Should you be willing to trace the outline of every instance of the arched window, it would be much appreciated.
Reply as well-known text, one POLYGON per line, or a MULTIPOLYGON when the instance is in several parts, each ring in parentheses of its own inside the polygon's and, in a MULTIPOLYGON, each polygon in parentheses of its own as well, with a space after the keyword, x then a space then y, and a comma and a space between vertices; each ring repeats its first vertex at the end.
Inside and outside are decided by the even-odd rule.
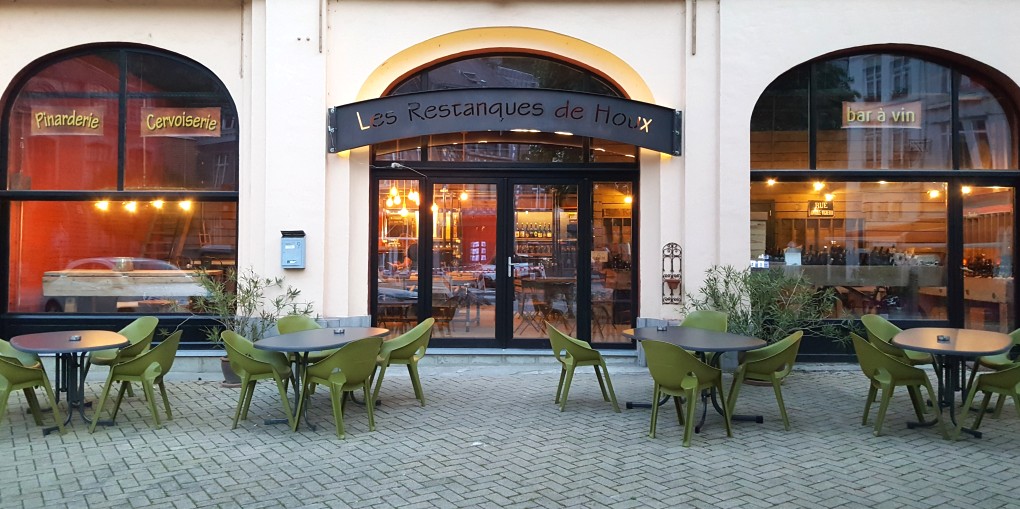
POLYGON ((847 54, 804 63, 780 75, 761 95, 751 116, 751 256, 753 264, 803 273, 817 286, 834 288, 840 297, 841 310, 856 315, 876 312, 896 320, 936 320, 959 326, 1007 331, 1014 327, 1016 311, 1012 279, 1016 245, 1014 219, 1017 176, 1017 108, 1003 89, 1017 85, 1000 83, 978 71, 980 64, 963 65, 913 53, 892 51, 847 54))
MULTIPOLYGON (((561 163, 635 163, 637 151, 633 145, 560 133, 544 133, 520 131, 454 133, 398 140, 374 146, 377 160, 538 164, 561 163)), ((450 61, 418 72, 395 85, 388 95, 465 88, 535 88, 582 92, 618 97, 623 95, 609 83, 590 71, 534 55, 495 54, 450 61)))
POLYGON ((189 297, 200 293, 186 268, 232 266, 236 260, 238 152, 237 109, 222 83, 202 65, 170 53, 137 47, 91 47, 63 53, 37 62, 13 86, 2 120, 2 167, 5 173, 4 205, 9 211, 8 312, 172 312, 187 306, 189 297))

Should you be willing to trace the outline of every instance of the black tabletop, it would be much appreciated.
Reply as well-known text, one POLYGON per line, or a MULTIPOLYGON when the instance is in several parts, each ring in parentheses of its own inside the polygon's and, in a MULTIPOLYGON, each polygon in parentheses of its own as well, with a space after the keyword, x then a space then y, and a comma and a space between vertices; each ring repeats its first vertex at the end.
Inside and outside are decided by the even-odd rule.
POLYGON ((389 329, 374 327, 342 327, 338 329, 330 328, 314 329, 284 334, 263 339, 254 343, 255 347, 264 350, 287 352, 304 352, 326 350, 339 347, 351 342, 365 338, 383 336, 389 333, 389 329), (342 330, 342 333, 337 333, 336 330, 342 330))
POLYGON ((1009 350, 1013 345, 1011 337, 1000 332, 971 329, 941 328, 923 327, 908 329, 896 334, 892 340, 893 344, 902 348, 939 355, 950 355, 974 357, 1001 353, 1009 350), (937 340, 940 335, 947 337, 948 341, 941 342, 937 340))
POLYGON ((123 347, 129 344, 127 338, 117 332, 102 330, 72 330, 68 331, 46 332, 21 335, 11 338, 10 343, 16 348, 25 352, 38 353, 62 353, 83 352, 123 347), (78 340, 71 339, 78 336, 78 340))
POLYGON ((659 331, 655 326, 624 330, 622 334, 627 337, 640 340, 655 340, 670 343, 691 351, 707 352, 744 351, 756 349, 766 346, 766 342, 760 339, 726 332, 720 332, 691 327, 669 326, 666 331, 659 331))

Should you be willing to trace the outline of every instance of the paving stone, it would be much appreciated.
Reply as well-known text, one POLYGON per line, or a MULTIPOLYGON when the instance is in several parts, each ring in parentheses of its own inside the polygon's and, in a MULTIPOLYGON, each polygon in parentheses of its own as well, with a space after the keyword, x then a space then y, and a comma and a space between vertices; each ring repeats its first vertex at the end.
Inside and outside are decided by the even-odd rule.
MULTIPOLYGON (((376 415, 377 430, 369 433, 364 406, 348 403, 345 418, 347 439, 337 439, 327 393, 319 391, 312 397, 308 418, 319 426, 314 430, 262 424, 264 419, 283 416, 277 391, 269 383, 257 386, 247 420, 230 429, 238 392, 209 381, 176 379, 167 383, 175 418, 156 430, 142 395, 126 398, 114 426, 99 427, 93 435, 76 414, 66 434, 43 436, 28 413, 23 395, 14 394, 0 427, 0 442, 6 461, 0 462, 0 507, 366 507, 437 508, 652 507, 1011 507, 1020 486, 1014 465, 1020 464, 1020 421, 1011 407, 998 419, 983 419, 984 439, 942 440, 936 429, 907 429, 914 412, 904 394, 893 398, 880 438, 860 422, 868 384, 859 370, 811 365, 796 371, 782 387, 793 429, 784 431, 771 390, 742 389, 738 412, 765 415, 765 423, 734 422, 733 438, 726 438, 720 415, 709 410, 704 431, 694 435, 690 448, 681 447, 682 431, 671 405, 662 408, 656 439, 648 438, 649 412, 646 408, 612 412, 590 372, 577 374, 564 412, 552 401, 559 370, 545 366, 459 366, 443 364, 421 367, 428 405, 420 407, 405 376, 387 378, 376 415)), ((612 376, 619 402, 648 400, 651 380, 644 369, 614 364, 612 376)), ((88 382, 87 394, 96 399, 102 382, 88 382)))

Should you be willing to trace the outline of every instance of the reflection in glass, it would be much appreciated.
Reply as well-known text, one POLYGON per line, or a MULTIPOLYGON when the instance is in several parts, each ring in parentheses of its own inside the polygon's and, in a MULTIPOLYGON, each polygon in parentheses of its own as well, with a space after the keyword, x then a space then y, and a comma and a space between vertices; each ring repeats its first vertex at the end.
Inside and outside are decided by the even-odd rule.
POLYGON ((11 208, 10 294, 9 312, 54 312, 103 313, 130 312, 153 313, 186 311, 190 298, 205 294, 193 278, 193 270, 205 268, 215 277, 235 264, 237 241, 237 204, 188 200, 161 200, 139 201, 102 200, 63 202, 13 202, 11 208))
POLYGON ((960 80, 960 108, 959 106, 961 151, 960 166, 964 169, 1009 169, 1017 167, 1013 146, 1012 134, 1016 119, 1006 113, 1001 104, 1002 98, 996 96, 976 78, 964 74, 960 80))
POLYGON ((815 286, 835 288, 840 295, 842 311, 855 315, 878 313, 897 319, 945 318, 945 300, 947 240, 946 184, 941 182, 820 182, 753 182, 751 190, 751 262, 756 267, 779 267, 803 273, 815 286))
POLYGON ((492 184, 448 183, 433 185, 433 223, 431 227, 433 237, 432 274, 432 316, 436 319, 435 332, 438 336, 453 337, 495 338, 495 297, 497 292, 494 259, 496 251, 496 186, 492 184))
POLYGON ((379 184, 378 209, 378 291, 377 300, 378 312, 376 324, 391 330, 395 337, 417 324, 417 278, 420 255, 418 240, 421 205, 421 194, 416 180, 381 180, 379 184))
POLYGON ((592 274, 591 301, 592 305, 591 326, 593 343, 627 342, 620 332, 632 325, 634 300, 632 288, 633 205, 636 201, 633 194, 633 184, 629 182, 596 182, 593 187, 592 247, 591 256, 592 274))
POLYGON ((751 169, 809 169, 809 126, 808 115, 809 111, 808 96, 809 70, 808 66, 799 66, 785 73, 775 80, 761 95, 753 111, 751 122, 751 169))
POLYGON ((964 319, 965 327, 1008 332, 1014 329, 1014 266, 1012 253, 1014 225, 1014 187, 989 187, 965 186, 961 189, 964 199, 964 319))
POLYGON ((817 122, 817 169, 948 169, 952 167, 951 108, 951 72, 949 68, 920 59, 888 54, 865 54, 836 59, 814 65, 813 73, 817 122))
POLYGON ((578 252, 577 247, 577 208, 578 198, 576 185, 514 185, 514 247, 513 252, 515 296, 514 336, 518 338, 547 338, 545 321, 569 334, 573 333, 577 325, 576 305, 578 252))

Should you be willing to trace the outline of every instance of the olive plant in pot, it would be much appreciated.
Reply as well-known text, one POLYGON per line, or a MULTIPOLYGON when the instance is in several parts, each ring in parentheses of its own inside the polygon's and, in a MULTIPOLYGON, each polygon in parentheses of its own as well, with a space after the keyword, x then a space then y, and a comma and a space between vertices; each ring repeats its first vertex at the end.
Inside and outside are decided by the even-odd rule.
POLYGON ((834 288, 817 288, 800 272, 789 272, 776 268, 763 270, 740 269, 727 265, 710 267, 706 272, 704 282, 696 294, 687 293, 681 308, 685 314, 694 310, 716 310, 728 313, 728 332, 760 338, 770 344, 780 340, 797 330, 803 330, 806 337, 827 338, 844 345, 848 336, 847 331, 852 325, 852 320, 846 317, 834 316, 839 299, 834 288))
MULTIPOLYGON (((222 340, 220 334, 224 330, 231 330, 255 342, 267 336, 281 317, 292 314, 309 315, 314 311, 313 303, 299 301, 301 291, 285 283, 283 277, 272 278, 260 276, 250 267, 239 272, 233 269, 227 269, 222 277, 215 277, 204 271, 198 273, 197 280, 206 292, 206 297, 194 299, 191 305, 192 311, 214 320, 216 325, 202 328, 207 340, 219 346, 222 340)), ((240 380, 230 367, 225 355, 221 361, 226 384, 238 384, 240 380)))

